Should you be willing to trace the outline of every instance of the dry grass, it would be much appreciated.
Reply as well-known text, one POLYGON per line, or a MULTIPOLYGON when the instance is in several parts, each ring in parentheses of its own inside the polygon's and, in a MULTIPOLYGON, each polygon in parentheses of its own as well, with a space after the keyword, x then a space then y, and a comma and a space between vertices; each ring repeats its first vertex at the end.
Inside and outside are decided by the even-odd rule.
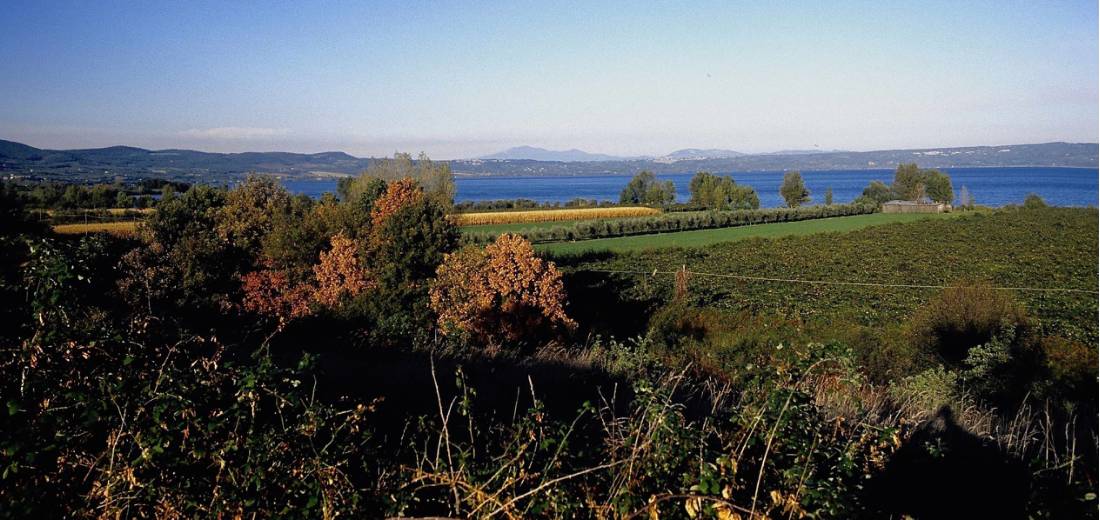
POLYGON ((41 210, 31 210, 34 211, 43 211, 48 215, 52 216, 59 213, 64 213, 75 214, 83 212, 90 213, 98 213, 105 212, 111 215, 124 215, 130 213, 139 213, 147 215, 151 215, 156 210, 153 208, 102 208, 100 209, 82 209, 60 210, 53 209, 41 210))
POLYGON ((662 213, 659 209, 644 207, 611 207, 607 208, 592 208, 496 212, 466 213, 454 215, 455 223, 462 226, 553 221, 565 221, 646 216, 656 215, 662 213))
POLYGON ((53 226, 53 232, 60 234, 79 234, 103 232, 117 235, 126 236, 135 235, 137 223, 132 221, 124 221, 122 222, 106 222, 82 224, 65 224, 53 226))

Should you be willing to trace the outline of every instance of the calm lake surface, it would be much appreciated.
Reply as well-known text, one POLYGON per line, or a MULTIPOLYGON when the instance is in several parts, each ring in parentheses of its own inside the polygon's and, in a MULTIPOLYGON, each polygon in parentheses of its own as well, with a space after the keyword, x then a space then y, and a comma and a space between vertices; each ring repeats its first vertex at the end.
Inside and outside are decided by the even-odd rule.
MULTIPOLYGON (((1096 206, 1098 202, 1098 169, 1077 168, 1027 167, 1023 168, 950 168, 941 170, 950 174, 956 193, 965 186, 978 204, 992 206, 1021 203, 1028 193, 1037 193, 1049 204, 1063 206, 1096 206)), ((471 201, 525 198, 541 202, 564 202, 576 198, 618 201, 620 192, 629 180, 630 176, 607 175, 603 176, 551 177, 456 177, 456 201, 471 201)), ((828 171, 802 171, 803 176, 814 203, 822 203, 827 187, 832 189, 834 203, 846 203, 859 196, 870 181, 879 180, 889 183, 893 177, 893 170, 832 170, 828 171)), ((727 172, 737 183, 755 187, 763 207, 777 207, 784 204, 778 192, 784 172, 727 172)), ((326 192, 335 192, 336 180, 283 181, 290 191, 317 197, 326 192)), ((693 173, 657 175, 660 180, 672 180, 676 186, 678 201, 686 201, 689 197, 689 183, 693 173)))

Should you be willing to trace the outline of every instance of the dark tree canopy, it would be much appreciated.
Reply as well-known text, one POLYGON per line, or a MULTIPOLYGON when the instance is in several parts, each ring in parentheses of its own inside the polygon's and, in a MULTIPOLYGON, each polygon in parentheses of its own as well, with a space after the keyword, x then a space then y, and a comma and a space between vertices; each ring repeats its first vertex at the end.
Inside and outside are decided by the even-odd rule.
MULTIPOLYGON (((895 172, 895 176, 891 186, 877 180, 871 182, 864 190, 857 202, 880 204, 892 200, 930 200, 941 203, 948 204, 954 202, 955 196, 950 177, 941 171, 933 169, 921 169, 914 163, 899 165, 895 172)), ((966 201, 960 200, 960 205, 966 205, 966 201)))
POLYGON ((870 183, 863 191, 861 197, 868 199, 876 203, 881 204, 895 198, 894 192, 892 190, 888 185, 881 181, 875 180, 870 183))
POLYGON ((656 206, 662 206, 672 204, 675 200, 675 187, 672 181, 658 181, 653 173, 648 171, 642 171, 635 175, 621 192, 620 202, 624 204, 640 204, 656 206))
POLYGON ((759 209, 759 198, 753 187, 737 185, 730 176, 717 176, 708 172, 698 172, 692 179, 690 183, 691 203, 713 210, 748 209, 759 209))
POLYGON ((896 198, 904 200, 918 200, 926 197, 936 202, 949 204, 955 199, 950 177, 938 170, 932 169, 921 169, 914 163, 898 165, 892 187, 893 194, 896 198))

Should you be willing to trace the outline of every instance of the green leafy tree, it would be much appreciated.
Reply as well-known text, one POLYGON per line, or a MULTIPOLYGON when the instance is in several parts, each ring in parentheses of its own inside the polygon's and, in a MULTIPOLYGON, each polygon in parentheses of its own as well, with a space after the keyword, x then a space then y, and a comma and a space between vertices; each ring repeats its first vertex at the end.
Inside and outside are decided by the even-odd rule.
POLYGON ((120 283, 123 295, 134 305, 153 313, 156 309, 168 311, 196 311, 196 316, 221 306, 231 300, 225 296, 239 288, 239 275, 250 266, 252 260, 233 244, 219 237, 217 230, 218 214, 227 199, 225 190, 197 184, 181 195, 174 195, 159 202, 157 209, 143 225, 142 232, 145 246, 136 249, 124 257, 122 263, 124 278, 120 283))
POLYGON ((797 207, 805 203, 810 201, 810 192, 806 187, 800 172, 796 171, 785 172, 783 181, 780 189, 780 193, 788 206, 792 208, 797 207))
POLYGON ((361 314, 374 323, 371 336, 382 342, 403 341, 430 333, 424 325, 433 320, 428 301, 428 283, 446 255, 458 247, 460 235, 458 229, 446 215, 446 210, 438 200, 423 196, 402 205, 386 215, 371 231, 371 239, 367 241, 367 264, 377 285, 375 289, 356 298, 348 308, 348 312, 361 314))
POLYGON ((85 207, 87 198, 86 193, 80 186, 74 185, 68 185, 65 189, 60 200, 59 206, 66 209, 72 209, 85 207))
POLYGON ((445 254, 454 250, 458 244, 459 233, 456 226, 446 217, 444 208, 435 200, 425 198, 419 201, 403 206, 380 223, 379 229, 373 230, 372 234, 385 239, 373 241, 371 255, 372 265, 377 272, 380 283, 391 286, 406 285, 429 279, 433 276, 436 268, 442 261, 445 254))
POLYGON ((950 178, 942 172, 932 169, 921 169, 914 163, 900 164, 895 172, 895 176, 892 186, 892 190, 897 198, 905 200, 919 200, 926 196, 934 201, 947 204, 951 203, 954 199, 954 193, 950 178))
POLYGON ((833 203, 833 192, 830 186, 826 190, 824 197, 824 201, 825 205, 832 205, 833 203))
POLYGON ((923 170, 924 178, 923 183, 927 197, 936 202, 946 204, 950 204, 954 199, 954 192, 950 178, 945 174, 937 170, 923 170))
POLYGON ((759 198, 752 187, 737 185, 730 176, 717 176, 707 172, 698 172, 692 179, 689 186, 692 203, 713 210, 746 209, 759 209, 759 198))
POLYGON ((168 247, 175 247, 187 233, 213 233, 216 222, 216 211, 224 205, 226 196, 225 190, 203 185, 197 185, 178 196, 168 187, 170 195, 161 199, 156 210, 145 223, 145 227, 150 234, 150 239, 168 247))
POLYGON ((341 196, 341 200, 345 202, 349 207, 351 211, 361 214, 363 218, 368 218, 374 206, 374 203, 386 192, 387 186, 387 182, 379 178, 370 177, 357 179, 349 184, 346 194, 341 196))
POLYGON ((269 262, 274 268, 286 270, 303 275, 308 272, 331 237, 341 230, 338 225, 316 217, 322 206, 343 209, 346 205, 337 203, 330 193, 315 203, 307 197, 293 197, 285 210, 271 215, 271 227, 261 240, 261 248, 263 260, 269 262))
POLYGON ((171 184, 165 184, 161 189, 161 194, 160 201, 167 201, 172 199, 176 195, 176 191, 171 184))
POLYGON ((878 180, 873 180, 863 191, 860 198, 866 200, 879 204, 896 199, 896 196, 890 186, 878 180))
POLYGON ((920 195, 924 179, 921 171, 915 163, 910 163, 906 164, 900 164, 897 168, 892 186, 892 190, 897 197, 906 200, 916 200, 920 195))
POLYGON ((620 202, 624 204, 641 204, 657 206, 663 206, 675 202, 675 187, 672 181, 659 182, 653 172, 643 171, 634 176, 620 194, 620 202))
POLYGON ((355 180, 355 177, 340 177, 337 182, 337 197, 342 201, 347 201, 350 197, 351 188, 355 180))
POLYGON ((418 180, 428 197, 434 199, 445 208, 449 208, 453 205, 456 188, 452 171, 448 162, 434 162, 422 151, 415 164, 414 173, 414 178, 418 180))
POLYGON ((115 201, 114 190, 110 185, 98 184, 88 190, 88 205, 93 208, 112 208, 115 201))
POLYGON ((291 210, 291 195, 276 179, 267 176, 249 175, 245 181, 228 192, 224 205, 216 213, 218 236, 254 256, 258 254, 264 237, 270 232, 277 215, 284 214, 291 210))
POLYGON ((454 177, 448 162, 434 162, 423 151, 414 162, 410 153, 396 153, 392 159, 387 158, 372 161, 368 169, 355 179, 344 189, 339 184, 337 189, 347 193, 347 197, 341 196, 342 200, 353 200, 365 194, 376 193, 378 188, 378 181, 382 181, 382 187, 384 192, 385 183, 408 178, 414 179, 424 190, 426 196, 435 200, 448 210, 452 206, 455 193, 454 177))
POLYGON ((34 207, 45 208, 55 208, 60 207, 60 203, 64 190, 59 183, 48 182, 36 185, 30 192, 28 204, 34 207))
POLYGON ((123 191, 119 191, 116 196, 114 206, 117 208, 123 208, 128 209, 133 206, 133 199, 123 191))

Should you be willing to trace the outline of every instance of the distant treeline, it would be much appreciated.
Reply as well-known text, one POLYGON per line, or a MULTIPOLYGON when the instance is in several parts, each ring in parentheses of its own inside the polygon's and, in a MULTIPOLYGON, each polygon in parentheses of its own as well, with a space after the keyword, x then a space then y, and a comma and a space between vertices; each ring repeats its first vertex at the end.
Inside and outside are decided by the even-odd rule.
POLYGON ((6 189, 14 191, 13 195, 20 199, 29 208, 63 210, 70 209, 95 209, 118 208, 127 209, 152 207, 156 199, 155 195, 163 195, 168 192, 181 193, 189 190, 190 184, 156 179, 144 179, 137 182, 125 185, 121 183, 84 185, 53 182, 29 183, 20 184, 12 183, 5 183, 6 189))
MULTIPOLYGON (((877 211, 877 206, 870 204, 837 205, 729 211, 685 212, 664 213, 660 216, 582 221, 573 224, 547 228, 532 228, 518 233, 534 243, 580 240, 658 233, 741 226, 746 225, 796 221, 873 213, 877 211)), ((466 239, 474 243, 487 243, 495 239, 499 232, 467 232, 466 239)))

